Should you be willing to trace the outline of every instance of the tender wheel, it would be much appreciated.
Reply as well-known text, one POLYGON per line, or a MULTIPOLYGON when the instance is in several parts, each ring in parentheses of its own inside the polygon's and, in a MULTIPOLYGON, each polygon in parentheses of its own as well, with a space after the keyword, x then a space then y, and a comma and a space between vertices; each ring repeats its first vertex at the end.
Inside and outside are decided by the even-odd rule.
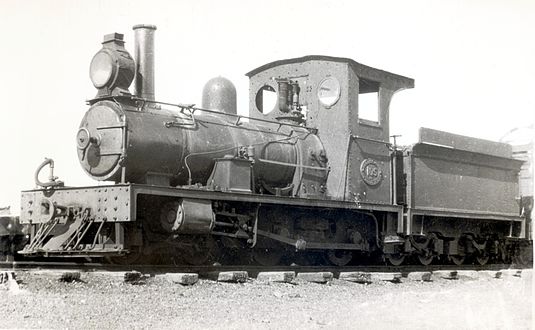
POLYGON ((515 253, 512 259, 514 259, 512 261, 516 264, 525 266, 527 265, 531 265, 533 262, 533 249, 530 243, 521 243, 518 248, 518 249, 515 250, 515 253))
POLYGON ((454 265, 459 265, 463 264, 466 258, 463 256, 456 255, 452 255, 451 254, 450 259, 454 265))
POLYGON ((433 253, 435 244, 438 239, 435 233, 428 233, 427 236, 411 236, 410 240, 414 248, 419 251, 416 256, 420 264, 426 266, 432 263, 434 259, 433 253))
POLYGON ((403 263, 405 259, 405 255, 397 254, 388 254, 390 255, 386 255, 386 259, 388 262, 389 263, 394 266, 399 266, 403 263))
POLYGON ((278 249, 262 248, 261 247, 253 249, 252 254, 254 261, 263 266, 274 266, 279 264, 284 254, 283 250, 278 249))
POLYGON ((433 262, 434 258, 434 256, 432 255, 426 255, 428 256, 422 255, 418 255, 417 257, 420 263, 421 264, 425 266, 429 265, 433 262))
POLYGON ((354 254, 350 251, 336 250, 329 250, 326 254, 326 259, 332 264, 336 266, 344 266, 348 264, 352 259, 354 254))
POLYGON ((480 265, 486 265, 490 258, 490 256, 486 254, 482 255, 479 255, 475 257, 476 262, 480 265))

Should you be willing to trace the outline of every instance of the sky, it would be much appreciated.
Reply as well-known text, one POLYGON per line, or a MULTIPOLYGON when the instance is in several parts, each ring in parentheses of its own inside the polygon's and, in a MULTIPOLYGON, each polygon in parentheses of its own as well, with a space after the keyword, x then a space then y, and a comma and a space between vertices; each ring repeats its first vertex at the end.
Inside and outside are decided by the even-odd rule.
POLYGON ((133 24, 156 24, 156 100, 169 102, 201 104, 202 87, 210 78, 221 75, 233 81, 238 91, 238 112, 248 114, 248 80, 245 73, 268 62, 307 55, 325 55, 351 58, 360 63, 416 79, 415 88, 395 94, 390 110, 391 134, 402 134, 401 144, 416 143, 419 126, 497 141, 512 129, 533 124, 535 111, 534 93, 535 83, 535 1, 526 0, 396 1, 316 1, 312 0, 252 1, 137 1, 54 1, 32 0, 22 1, 0 0, 0 35, 2 48, 0 52, 0 122, 1 172, 0 207, 10 205, 15 214, 20 206, 20 191, 35 188, 34 171, 46 156, 56 162, 55 173, 70 186, 99 184, 87 178, 77 160, 75 138, 79 124, 88 107, 84 102, 97 94, 88 77, 90 60, 101 47, 103 35, 114 32, 125 33, 126 49, 133 55, 133 24))

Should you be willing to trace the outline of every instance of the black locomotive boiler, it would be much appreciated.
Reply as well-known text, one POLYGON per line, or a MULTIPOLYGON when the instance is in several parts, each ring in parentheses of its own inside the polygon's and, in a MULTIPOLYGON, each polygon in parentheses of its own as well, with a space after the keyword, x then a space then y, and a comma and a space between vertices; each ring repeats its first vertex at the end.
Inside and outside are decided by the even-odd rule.
POLYGON ((320 256, 329 263, 340 266, 348 264, 357 257, 381 257, 396 265, 410 258, 426 265, 438 258, 460 264, 470 259, 484 265, 490 259, 510 261, 529 243, 529 213, 518 201, 518 178, 521 162, 512 158, 511 146, 422 128, 419 143, 403 148, 390 142, 389 105, 394 93, 414 86, 413 79, 365 66, 350 59, 324 56, 308 56, 272 62, 246 73, 250 80, 249 116, 237 114, 235 89, 230 81, 220 77, 209 81, 203 90, 203 106, 164 103, 154 99, 154 26, 139 25, 135 27, 135 60, 124 48, 123 35, 116 33, 105 36, 102 48, 92 59, 89 76, 98 91, 81 122, 76 138, 77 154, 83 170, 94 180, 112 182, 96 186, 66 187, 53 174, 53 161, 46 160, 36 172, 36 182, 43 188, 22 192, 20 220, 30 226, 30 241, 20 253, 29 256, 106 258, 116 262, 154 262, 155 257, 193 264, 219 260, 241 262, 251 260, 268 265, 320 256), (49 182, 38 181, 39 170, 50 164, 49 182), (130 94, 129 87, 134 79, 136 92, 130 94))

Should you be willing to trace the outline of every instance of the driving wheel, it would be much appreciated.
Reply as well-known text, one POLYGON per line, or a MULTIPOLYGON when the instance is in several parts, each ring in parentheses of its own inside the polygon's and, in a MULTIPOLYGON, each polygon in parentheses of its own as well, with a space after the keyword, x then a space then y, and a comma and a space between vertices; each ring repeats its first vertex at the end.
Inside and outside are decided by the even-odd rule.
POLYGON ((274 266, 280 263, 281 259, 284 254, 282 250, 278 249, 266 248, 258 247, 253 249, 252 256, 255 262, 263 266, 274 266))
POLYGON ((326 252, 326 257, 328 261, 332 264, 336 266, 344 266, 348 264, 352 259, 354 254, 350 251, 336 250, 330 250, 326 252))

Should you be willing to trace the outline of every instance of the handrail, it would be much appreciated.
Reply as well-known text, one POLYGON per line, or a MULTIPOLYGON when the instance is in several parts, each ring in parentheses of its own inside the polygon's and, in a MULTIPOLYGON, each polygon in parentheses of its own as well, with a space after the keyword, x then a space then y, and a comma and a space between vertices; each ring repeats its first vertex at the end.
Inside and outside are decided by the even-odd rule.
POLYGON ((152 100, 149 100, 133 96, 132 95, 131 100, 144 102, 145 103, 151 103, 177 107, 183 110, 189 110, 192 114, 196 111, 201 111, 236 118, 238 123, 242 119, 246 119, 254 121, 267 123, 280 125, 281 126, 285 126, 306 129, 310 131, 315 134, 317 134, 318 129, 310 127, 280 122, 276 121, 258 118, 235 114, 232 114, 210 109, 195 107, 195 104, 175 104, 171 103, 152 100))
POLYGON ((383 141, 381 140, 374 139, 362 137, 357 135, 351 134, 350 137, 356 140, 361 140, 376 143, 380 144, 384 144, 389 150, 394 150, 394 146, 392 143, 383 141))

